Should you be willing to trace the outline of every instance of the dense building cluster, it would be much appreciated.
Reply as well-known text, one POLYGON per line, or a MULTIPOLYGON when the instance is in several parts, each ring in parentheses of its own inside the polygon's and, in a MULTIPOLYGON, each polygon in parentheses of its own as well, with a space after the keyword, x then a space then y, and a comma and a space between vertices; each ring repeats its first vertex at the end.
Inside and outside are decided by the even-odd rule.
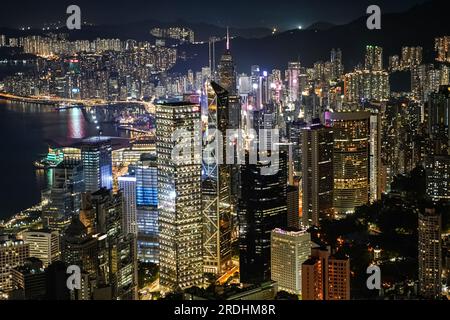
MULTIPOLYGON (((0 242, 0 290, 12 296, 30 297, 26 280, 32 268, 35 276, 42 274, 42 289, 37 297, 51 296, 53 290, 61 290, 73 299, 136 299, 138 292, 138 261, 159 266, 159 279, 150 286, 163 296, 182 293, 184 298, 208 298, 210 293, 200 291, 211 285, 215 298, 274 298, 278 290, 309 300, 348 300, 359 295, 351 290, 357 276, 351 269, 358 258, 342 248, 363 242, 368 252, 376 252, 370 262, 382 266, 393 261, 381 243, 374 251, 356 233, 347 238, 340 234, 332 241, 319 232, 330 222, 343 221, 393 198, 406 201, 397 208, 414 212, 418 238, 413 245, 418 251, 414 298, 440 299, 443 295, 449 268, 441 215, 437 207, 450 201, 450 86, 446 37, 436 39, 437 62, 425 64, 422 47, 403 47, 401 56, 390 57, 387 69, 381 46, 367 46, 364 61, 352 69, 344 69, 341 49, 332 49, 329 61, 319 61, 307 67, 299 61, 288 62, 286 70, 265 71, 255 64, 248 73, 237 73, 228 34, 224 51, 217 66, 212 55, 208 67, 182 74, 169 73, 178 56, 175 49, 131 41, 107 40, 69 42, 55 34, 46 38, 28 37, 19 41, 25 51, 39 56, 32 73, 21 73, 5 79, 2 91, 22 96, 51 96, 81 100, 100 99, 110 102, 154 98, 155 139, 132 139, 130 148, 117 147, 110 138, 101 136, 87 138, 61 150, 63 156, 53 170, 52 187, 42 193, 42 230, 29 230, 0 242), (398 181, 418 168, 424 168, 426 206, 419 206, 398 190, 398 181), (82 288, 71 292, 65 287, 52 288, 46 280, 58 273, 56 260, 82 269, 82 288), (411 75, 411 91, 397 92, 391 90, 390 77, 393 73, 408 70, 411 75), (3 251, 13 251, 16 258, 10 262, 3 251), (40 258, 42 266, 37 265, 28 258, 40 258), (225 293, 233 286, 240 289, 232 294, 225 293)), ((154 28, 153 36, 194 42, 191 30, 154 28)), ((370 229, 370 235, 378 235, 383 221, 363 224, 370 229)), ((386 281, 379 297, 398 284, 386 281)), ((409 235, 405 225, 393 231, 409 235)), ((394 257, 394 263, 404 257, 394 257)))

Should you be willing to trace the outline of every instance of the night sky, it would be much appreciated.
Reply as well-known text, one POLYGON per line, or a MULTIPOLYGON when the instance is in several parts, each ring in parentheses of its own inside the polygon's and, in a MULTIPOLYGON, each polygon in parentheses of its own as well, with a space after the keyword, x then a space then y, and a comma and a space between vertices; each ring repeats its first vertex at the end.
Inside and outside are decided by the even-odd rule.
POLYGON ((173 21, 181 18, 190 22, 204 22, 222 26, 229 25, 235 27, 277 27, 281 29, 291 29, 301 25, 305 27, 317 21, 324 21, 339 24, 348 22, 365 14, 367 6, 373 4, 379 5, 384 12, 404 11, 418 3, 426 2, 426 0, 284 0, 160 0, 123 0, 119 1, 103 0, 45 0, 41 1, 33 0, 19 0, 15 1, 2 1, 0 12, 0 26, 18 27, 27 26, 40 26, 45 22, 65 21, 67 17, 65 13, 67 6, 74 3, 81 7, 83 21, 99 24, 115 24, 139 21, 150 19, 165 21, 173 21))

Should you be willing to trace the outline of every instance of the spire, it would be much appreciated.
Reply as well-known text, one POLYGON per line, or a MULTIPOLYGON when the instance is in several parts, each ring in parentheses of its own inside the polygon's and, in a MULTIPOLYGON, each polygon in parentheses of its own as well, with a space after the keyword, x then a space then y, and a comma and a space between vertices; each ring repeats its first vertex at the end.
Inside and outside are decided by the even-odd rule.
POLYGON ((229 28, 227 25, 227 29, 226 44, 226 50, 229 51, 230 49, 230 41, 229 32, 229 28))

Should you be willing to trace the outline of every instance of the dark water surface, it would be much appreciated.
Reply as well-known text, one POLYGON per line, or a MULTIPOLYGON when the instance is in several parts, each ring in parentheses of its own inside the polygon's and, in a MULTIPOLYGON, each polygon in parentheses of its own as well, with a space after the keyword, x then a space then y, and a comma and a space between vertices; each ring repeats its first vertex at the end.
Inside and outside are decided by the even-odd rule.
MULTIPOLYGON (((46 186, 46 175, 44 170, 36 170, 32 163, 48 151, 48 140, 54 139, 61 140, 80 138, 96 134, 95 125, 86 122, 81 110, 73 109, 62 111, 55 111, 54 107, 34 104, 0 100, 0 220, 7 218, 24 209, 31 207, 39 202, 42 188, 46 186)), ((104 134, 114 136, 118 135, 116 129, 111 125, 102 126, 104 134)))

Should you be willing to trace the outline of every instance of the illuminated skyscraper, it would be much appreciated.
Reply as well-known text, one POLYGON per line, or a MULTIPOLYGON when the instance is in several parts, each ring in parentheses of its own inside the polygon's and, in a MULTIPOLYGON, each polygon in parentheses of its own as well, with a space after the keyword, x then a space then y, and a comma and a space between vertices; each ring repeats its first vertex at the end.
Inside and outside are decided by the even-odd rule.
POLYGON ((331 77, 333 80, 337 80, 342 76, 344 71, 344 67, 342 61, 342 53, 341 49, 335 49, 333 48, 331 52, 331 66, 332 68, 331 73, 331 77))
MULTIPOLYGON (((209 155, 203 158, 203 167, 202 190, 203 212, 204 266, 205 273, 212 273, 218 275, 222 274, 232 267, 231 254, 231 244, 232 222, 231 212, 232 208, 231 203, 231 182, 232 166, 229 164, 219 163, 214 155, 209 155)), ((214 135, 217 129, 222 133, 222 142, 214 141, 218 147, 222 147, 222 155, 226 156, 227 139, 225 130, 229 129, 228 92, 217 84, 213 82, 211 86, 208 99, 208 124, 206 132, 207 135, 214 135)))
POLYGON ((71 223, 62 237, 61 242, 61 260, 68 265, 75 265, 79 266, 82 272, 86 272, 92 279, 96 279, 99 265, 98 259, 99 253, 98 242, 96 238, 87 234, 87 230, 78 218, 74 217, 71 223))
POLYGON ((299 79, 301 72, 301 66, 300 62, 289 62, 288 67, 287 73, 288 89, 288 102, 295 102, 300 100, 301 95, 300 88, 299 79))
POLYGON ((156 156, 149 156, 136 164, 135 169, 137 184, 137 213, 138 235, 138 255, 140 260, 148 262, 159 263, 159 242, 158 237, 159 233, 158 212, 158 192, 157 169, 157 161, 156 156))
POLYGON ((325 127, 317 121, 302 131, 302 188, 303 192, 302 207, 303 214, 302 215, 304 226, 319 226, 320 221, 324 218, 328 217, 332 217, 333 199, 333 128, 325 127))
POLYGON ((287 223, 287 197, 286 193, 287 185, 287 156, 285 152, 280 151, 279 156, 279 169, 275 174, 269 175, 262 175, 260 171, 268 165, 265 163, 249 164, 248 158, 245 165, 241 165, 241 195, 238 212, 239 226, 240 278, 241 283, 261 283, 270 280, 270 234, 273 229, 278 228, 286 229, 287 223))
POLYGON ((294 176, 301 176, 302 172, 302 130, 307 127, 307 123, 301 120, 297 120, 290 123, 289 128, 289 140, 293 145, 293 150, 294 172, 294 176))
POLYGON ((48 190, 43 191, 42 195, 44 204, 42 214, 44 225, 56 229, 63 230, 70 222, 71 216, 78 213, 80 208, 81 193, 84 188, 82 167, 79 161, 75 160, 68 160, 60 163, 57 167, 53 169, 53 182, 51 188, 48 190))
POLYGON ((92 205, 94 209, 97 223, 98 257, 98 263, 99 273, 96 280, 101 286, 110 288, 111 295, 112 299, 129 300, 135 299, 137 294, 137 249, 136 238, 134 234, 126 232, 123 227, 123 196, 120 192, 113 195, 111 190, 103 188, 92 194, 92 205))
POLYGON ((449 154, 450 150, 450 85, 439 87, 439 92, 431 94, 429 102, 426 104, 425 115, 428 126, 428 132, 434 144, 434 153, 440 155, 445 154, 449 154))
POLYGON ((414 65, 419 65, 422 63, 423 49, 424 48, 417 46, 419 47, 402 47, 402 51, 401 66, 402 69, 406 69, 409 68, 414 65))
POLYGON ((227 30, 226 49, 224 53, 221 58, 220 63, 218 67, 219 78, 219 82, 220 86, 224 88, 230 95, 237 95, 237 75, 236 75, 234 62, 231 54, 230 47, 230 38, 227 30))
POLYGON ((308 259, 311 252, 311 245, 310 234, 306 230, 298 231, 287 231, 280 229, 276 229, 271 232, 271 279, 277 282, 279 290, 298 295, 301 294, 302 276, 302 264, 308 259))
POLYGON ((137 236, 138 232, 137 223, 137 218, 136 193, 136 177, 129 175, 118 177, 119 188, 122 192, 123 196, 123 204, 124 208, 123 213, 123 221, 124 231, 126 234, 131 233, 137 236))
POLYGON ((349 102, 358 102, 363 99, 370 100, 383 101, 388 100, 390 94, 389 79, 389 75, 387 72, 379 70, 355 70, 354 72, 348 73, 345 76, 344 92, 346 100, 349 102))
POLYGON ((334 198, 333 205, 336 215, 342 215, 354 212, 356 207, 367 203, 369 199, 369 165, 370 167, 369 154, 370 122, 370 112, 360 111, 350 111, 348 112, 336 112, 332 113, 332 118, 334 137, 333 166, 334 176, 334 198))
POLYGON ((92 137, 84 140, 81 149, 82 162, 84 174, 85 191, 90 192, 94 192, 102 188, 112 189, 112 155, 111 157, 112 149, 110 139, 105 137, 92 137))
POLYGON ((425 162, 426 176, 426 192, 428 197, 435 201, 441 201, 439 200, 450 201, 450 155, 431 155, 426 158, 425 162))
POLYGON ((442 256, 441 247, 441 215, 437 213, 435 209, 425 209, 424 213, 419 213, 419 226, 418 224, 419 236, 418 248, 419 254, 419 292, 421 296, 430 299, 438 299, 441 295, 441 289, 442 285, 441 280, 442 276, 442 264, 441 260, 442 256))
POLYGON ((193 286, 198 286, 203 283, 202 212, 201 183, 201 111, 198 105, 184 102, 162 104, 156 106, 156 124, 158 176, 158 201, 160 232, 160 283, 162 287, 171 290, 183 289, 193 286), (177 155, 175 151, 183 144, 180 139, 184 141, 185 151, 177 155), (179 139, 173 139, 175 133, 179 133, 179 139))

